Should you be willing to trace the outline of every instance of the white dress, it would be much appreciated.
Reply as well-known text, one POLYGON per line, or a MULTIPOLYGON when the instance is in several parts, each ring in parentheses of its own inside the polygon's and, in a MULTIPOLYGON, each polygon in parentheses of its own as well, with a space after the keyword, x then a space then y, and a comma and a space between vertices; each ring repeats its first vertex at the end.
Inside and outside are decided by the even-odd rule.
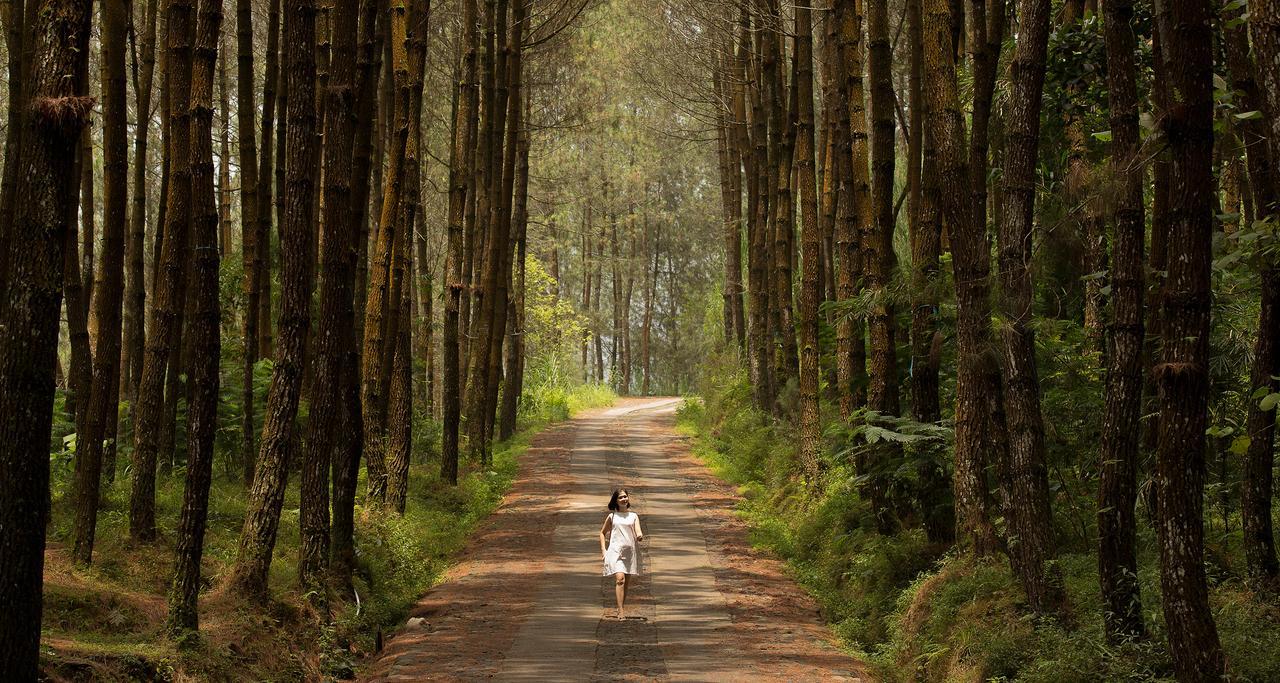
POLYGON ((639 562, 639 555, 636 544, 638 516, 633 512, 619 513, 615 512, 610 514, 612 519, 612 529, 607 549, 604 556, 603 570, 602 575, 607 576, 623 573, 636 576, 640 573, 639 562))

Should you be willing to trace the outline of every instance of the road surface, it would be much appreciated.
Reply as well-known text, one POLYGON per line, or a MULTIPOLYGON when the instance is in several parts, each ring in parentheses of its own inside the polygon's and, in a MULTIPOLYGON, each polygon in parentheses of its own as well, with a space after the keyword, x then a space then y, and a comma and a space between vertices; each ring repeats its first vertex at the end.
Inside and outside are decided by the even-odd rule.
POLYGON ((467 680, 551 681, 662 680, 681 681, 802 680, 869 680, 860 662, 837 651, 811 600, 783 572, 782 565, 750 547, 743 525, 731 512, 737 495, 689 456, 687 443, 672 430, 679 398, 623 399, 613 408, 591 411, 540 434, 523 458, 519 477, 498 511, 479 529, 445 581, 422 599, 407 622, 363 673, 368 681, 467 680), (641 548, 642 575, 627 596, 627 620, 610 619, 614 602, 612 577, 601 577, 598 534, 612 488, 626 485, 646 533, 641 548))

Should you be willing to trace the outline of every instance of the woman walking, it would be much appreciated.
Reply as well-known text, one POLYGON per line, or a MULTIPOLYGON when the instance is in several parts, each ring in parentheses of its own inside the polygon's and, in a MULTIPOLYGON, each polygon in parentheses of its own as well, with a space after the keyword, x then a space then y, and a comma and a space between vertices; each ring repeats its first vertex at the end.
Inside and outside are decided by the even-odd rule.
POLYGON ((617 619, 624 619, 624 604, 630 576, 639 574, 639 557, 636 544, 644 538, 638 515, 630 510, 629 495, 626 489, 620 488, 614 491, 608 505, 610 513, 606 518, 600 532, 601 551, 603 556, 604 567, 602 576, 615 576, 615 593, 617 601, 617 619))

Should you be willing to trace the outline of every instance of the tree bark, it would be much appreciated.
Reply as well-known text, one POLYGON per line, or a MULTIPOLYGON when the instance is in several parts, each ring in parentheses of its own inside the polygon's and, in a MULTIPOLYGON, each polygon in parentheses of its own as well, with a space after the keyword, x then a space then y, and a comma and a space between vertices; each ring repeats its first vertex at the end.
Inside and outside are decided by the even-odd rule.
POLYGON ((1199 0, 1179 0, 1160 6, 1156 19, 1168 92, 1177 96, 1179 104, 1168 109, 1161 123, 1170 149, 1168 224, 1168 273, 1161 296, 1161 359, 1154 371, 1159 389, 1160 417, 1157 459, 1158 534, 1160 549, 1163 608, 1176 675, 1183 681, 1220 680, 1224 669, 1223 653, 1210 609, 1203 557, 1203 504, 1205 435, 1209 385, 1209 348, 1214 181, 1212 167, 1213 126, 1212 44, 1191 38, 1210 25, 1210 4, 1199 0))
MULTIPOLYGON (((1248 43, 1243 28, 1228 29, 1227 48, 1236 88, 1245 94, 1243 106, 1266 113, 1265 119, 1239 122, 1244 131, 1250 184, 1258 217, 1266 220, 1278 213, 1275 164, 1280 160, 1280 91, 1280 10, 1270 4, 1260 3, 1258 7, 1251 6, 1249 20, 1262 88, 1251 78, 1242 78, 1235 74, 1248 75, 1248 43), (1261 137, 1268 139, 1267 150, 1259 144, 1261 137)), ((1241 508, 1248 574, 1258 583, 1268 584, 1272 591, 1280 590, 1280 565, 1277 561, 1272 523, 1273 470, 1275 447, 1275 411, 1262 411, 1255 398, 1250 402, 1247 425, 1250 442, 1246 456, 1241 508)), ((1262 288, 1258 335, 1250 381, 1251 393, 1265 386, 1270 394, 1280 390, 1280 333, 1280 266, 1272 255, 1269 260, 1260 265, 1262 288)))
POLYGON ((13 219, 18 168, 17 164, 23 127, 22 121, 26 92, 24 81, 27 53, 24 49, 25 0, 8 0, 0 8, 4 25, 8 61, 7 102, 7 123, 5 140, 3 176, 0 180, 0 298, 5 296, 10 268, 13 219))
POLYGON ((88 401, 87 430, 78 444, 77 473, 75 484, 76 510, 74 556, 79 563, 88 564, 92 559, 106 431, 110 416, 117 411, 118 393, 111 391, 120 377, 121 309, 127 192, 126 94, 124 68, 126 34, 128 23, 125 0, 104 0, 102 7, 101 63, 103 104, 104 216, 102 257, 99 267, 101 282, 93 305, 97 331, 97 353, 93 360, 92 387, 88 401))
POLYGON ((212 145, 214 70, 218 59, 223 0, 201 0, 196 26, 192 74, 190 119, 193 271, 191 275, 196 304, 188 326, 191 346, 187 476, 175 547, 175 571, 168 603, 167 627, 173 637, 182 638, 185 632, 198 630, 197 600, 201 584, 201 565, 217 424, 220 350, 219 269, 219 206, 215 196, 212 145))
MULTIPOLYGON (((840 95, 835 103, 836 117, 847 133, 840 136, 840 149, 836 150, 838 172, 842 180, 838 206, 835 240, 838 259, 836 293, 838 300, 850 300, 857 296, 864 266, 860 245, 859 226, 870 222, 867 134, 865 124, 861 36, 861 21, 854 0, 834 0, 835 29, 839 56, 837 85, 840 95)), ((844 315, 837 322, 837 358, 838 396, 842 415, 848 417, 856 407, 865 404, 866 388, 865 352, 862 323, 852 315, 844 315)))
POLYGON ((1031 267, 1040 113, 1045 75, 1050 6, 1048 0, 1019 0, 1018 11, 1020 26, 1010 72, 1013 89, 1008 110, 1007 146, 1004 153, 1003 214, 1000 224, 999 266, 1002 292, 1002 328, 1004 359, 1004 395, 1009 437, 1009 467, 1011 506, 1007 513, 1011 522, 1010 558, 1033 610, 1040 615, 1062 615, 1066 605, 1060 570, 1052 563, 1056 556, 1049 496, 1048 469, 1035 354, 1033 322, 1033 287, 1031 267))
POLYGON ((185 301, 185 282, 187 274, 187 248, 190 214, 191 180, 189 132, 192 62, 193 6, 190 0, 168 0, 166 24, 167 55, 165 61, 165 77, 169 115, 168 149, 169 163, 163 241, 154 284, 143 370, 139 383, 134 434, 133 468, 130 507, 130 535, 137 542, 155 541, 155 479, 160 436, 165 416, 164 395, 166 376, 172 350, 177 348, 178 330, 185 301))
POLYGON ((315 139, 315 0, 288 0, 283 39, 286 81, 289 97, 285 111, 289 139, 283 161, 288 173, 283 198, 286 205, 284 222, 280 226, 282 266, 282 301, 279 344, 267 399, 265 421, 254 480, 235 563, 231 572, 231 583, 253 601, 266 599, 268 571, 274 548, 287 479, 290 454, 295 445, 294 428, 306 360, 313 273, 312 235, 315 177, 308 163, 313 159, 315 139))
MULTIPOLYGON (((412 398, 410 325, 401 325, 394 340, 394 358, 390 381, 388 404, 388 454, 386 503, 388 508, 401 515, 405 512, 408 493, 409 466, 412 454, 412 398)), ((407 319, 411 310, 410 290, 406 287, 402 292, 400 307, 402 315, 407 319)))
MULTIPOLYGON (((911 125, 908 155, 908 220, 912 259, 912 293, 910 394, 913 413, 917 422, 935 423, 941 420, 939 375, 943 337, 939 327, 942 278, 940 263, 942 227, 938 209, 938 186, 936 135, 927 123, 933 121, 923 94, 924 38, 921 0, 908 0, 907 17, 910 45, 909 104, 911 125)), ((955 538, 955 513, 948 473, 941 463, 929 460, 917 467, 920 480, 917 499, 927 537, 932 542, 943 545, 952 543, 955 538)))
POLYGON ((318 590, 320 577, 329 564, 330 529, 328 488, 331 462, 338 468, 340 461, 335 446, 342 415, 342 361, 352 349, 352 329, 356 247, 351 202, 355 120, 351 113, 356 107, 355 65, 359 19, 359 0, 336 0, 333 9, 332 66, 328 85, 323 94, 326 100, 323 128, 323 213, 324 237, 321 244, 321 289, 308 430, 301 477, 299 580, 304 591, 318 590))
MULTIPOLYGON (((870 347, 870 380, 867 405, 882 416, 897 416, 900 412, 896 348, 896 312, 888 290, 897 262, 892 243, 896 221, 894 212, 895 138, 894 109, 896 96, 893 88, 887 0, 868 0, 868 73, 872 83, 870 102, 872 129, 870 152, 872 173, 871 194, 871 221, 865 245, 867 270, 866 279, 871 298, 868 320, 870 347)), ((869 450, 867 463, 868 487, 878 530, 883 534, 891 533, 895 527, 892 505, 888 498, 887 472, 892 471, 901 455, 901 448, 889 443, 869 450)))
POLYGON ((14 178, 10 281, 0 313, 0 463, 0 605, 0 670, 19 681, 38 679, 45 538, 50 506, 48 439, 51 427, 57 340, 62 293, 64 243, 71 219, 65 208, 75 202, 74 167, 77 142, 92 110, 84 70, 90 29, 91 2, 75 0, 41 0, 33 10, 45 19, 28 31, 30 61, 19 120, 22 130, 16 156, 7 157, 6 166, 20 162, 24 171, 14 178))
MULTIPOLYGON (((277 120, 284 127, 283 109, 286 103, 278 89, 282 83, 279 71, 279 44, 281 33, 280 0, 270 0, 268 14, 261 126, 261 142, 258 173, 258 204, 257 211, 258 227, 256 243, 257 269, 259 299, 256 313, 258 320, 255 326, 257 337, 253 342, 257 347, 255 358, 271 357, 270 339, 271 311, 270 271, 271 267, 271 240, 273 209, 278 200, 273 200, 277 169, 275 162, 277 120)), ((284 167, 283 157, 278 166, 284 167)))
POLYGON ((460 318, 463 295, 464 227, 469 185, 472 174, 468 149, 470 124, 475 115, 475 97, 470 85, 470 74, 476 70, 476 0, 463 0, 462 25, 466 36, 458 42, 459 58, 463 64, 454 97, 456 102, 450 153, 449 198, 445 276, 447 292, 443 334, 442 442, 441 477, 452 485, 457 483, 459 453, 458 435, 461 416, 461 391, 463 383, 461 368, 460 318))
POLYGON ((1137 572, 1135 511, 1143 372, 1142 353, 1144 342, 1143 297, 1145 292, 1143 170, 1139 154, 1138 101, 1136 81, 1134 11, 1132 0, 1111 0, 1104 5, 1108 85, 1112 142, 1112 173, 1119 185, 1113 219, 1115 236, 1112 278, 1114 313, 1109 332, 1109 363, 1101 438, 1098 503, 1099 575, 1104 607, 1104 625, 1109 642, 1117 643, 1145 636, 1137 572))
MULTIPOLYGON (((260 274, 262 263, 260 240, 259 165, 255 124, 256 103, 254 69, 252 10, 252 0, 236 0, 237 60, 237 118, 240 159, 241 215, 241 253, 244 273, 242 283, 245 300, 243 315, 243 346, 241 362, 241 398, 242 406, 240 456, 243 483, 247 489, 252 485, 255 455, 255 414, 254 367, 257 360, 258 314, 261 305, 260 274)), ((271 144, 264 139, 264 148, 271 144)))
MULTIPOLYGON (((67 409, 72 413, 77 434, 83 436, 88 434, 88 410, 92 385, 92 355, 85 302, 87 297, 81 277, 80 232, 77 228, 80 203, 74 200, 64 208, 70 214, 71 228, 66 237, 64 287, 65 306, 70 350, 70 363, 68 377, 67 409)), ((86 152, 85 140, 89 138, 91 123, 81 135, 80 146, 75 164, 77 194, 82 201, 85 195, 81 190, 86 180, 84 174, 80 172, 85 163, 91 163, 91 145, 86 152)), ((82 482, 87 473, 83 470, 88 463, 84 458, 78 458, 76 464, 77 476, 82 482)), ((80 228, 89 228, 87 224, 80 222, 80 228)), ((92 211, 91 204, 85 211, 92 211)), ((88 182, 93 183, 90 175, 88 182)))
POLYGON ((386 317, 392 313, 392 304, 398 305, 393 272, 396 256, 406 238, 397 227, 405 170, 405 161, 413 84, 406 42, 410 9, 404 0, 394 0, 388 14, 393 71, 395 80, 395 132, 389 152, 389 166, 384 180, 383 199, 377 239, 377 247, 371 272, 366 306, 362 361, 362 400, 365 435, 364 445, 368 474, 369 498, 378 506, 384 501, 386 486, 386 454, 385 427, 387 386, 382 368, 384 356, 394 348, 388 344, 386 317))
POLYGON ((749 139, 751 149, 749 210, 751 214, 748 226, 748 281, 749 295, 751 376, 756 407, 763 411, 772 411, 776 394, 773 375, 769 296, 770 286, 769 208, 772 192, 770 181, 769 130, 768 118, 765 113, 768 94, 763 84, 762 67, 763 42, 765 33, 762 14, 763 0, 756 0, 754 11, 750 14, 744 5, 740 26, 739 62, 751 72, 751 131, 749 139), (748 67, 748 53, 754 57, 748 67))
POLYGON ((964 150, 965 128, 958 92, 951 33, 944 28, 951 25, 952 13, 946 0, 926 0, 924 4, 924 60, 926 107, 932 118, 924 123, 936 138, 940 209, 951 231, 958 308, 956 326, 957 370, 954 485, 958 536, 980 557, 993 554, 998 546, 995 531, 989 516, 990 497, 985 478, 984 437, 985 425, 984 366, 992 362, 991 335, 989 325, 989 252, 984 226, 975 222, 971 195, 966 189, 970 166, 964 150))
POLYGON ((512 219, 516 242, 515 271, 513 278, 514 293, 511 298, 508 316, 510 332, 507 344, 506 366, 507 370, 499 432, 499 438, 505 440, 514 435, 517 424, 518 410, 522 395, 524 366, 525 300, 527 232, 528 217, 527 206, 529 174, 529 150, 530 144, 527 126, 527 114, 530 107, 531 93, 524 96, 526 117, 522 119, 525 123, 520 129, 516 150, 517 160, 512 219))
POLYGON ((822 444, 819 397, 820 375, 818 339, 818 307, 821 284, 820 265, 821 261, 822 233, 819 216, 814 151, 812 12, 808 6, 797 5, 795 19, 794 59, 796 77, 792 87, 796 89, 799 109, 796 154, 802 216, 802 252, 803 266, 799 307, 799 345, 800 459, 805 476, 811 486, 817 485, 821 472, 821 448, 822 444))
MULTIPOLYGON (((152 99, 156 58, 156 30, 159 0, 148 0, 145 6, 141 40, 141 68, 138 67, 138 54, 134 51, 134 88, 137 119, 134 131, 133 192, 131 200, 127 249, 127 283, 125 302, 123 342, 125 352, 123 378, 130 403, 130 412, 136 415, 138 391, 145 351, 145 243, 148 199, 147 180, 149 137, 152 119, 152 99)), ((109 482, 114 479, 114 456, 110 462, 104 462, 104 473, 109 482)), ((115 448, 107 451, 113 455, 115 448)))

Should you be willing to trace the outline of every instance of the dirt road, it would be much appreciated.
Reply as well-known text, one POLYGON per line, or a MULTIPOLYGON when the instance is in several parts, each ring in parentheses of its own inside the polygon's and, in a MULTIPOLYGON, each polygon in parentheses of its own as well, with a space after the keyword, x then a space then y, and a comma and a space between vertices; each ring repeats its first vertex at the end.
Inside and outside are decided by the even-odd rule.
POLYGON ((811 600, 785 576, 781 564, 750 548, 743 524, 733 515, 734 490, 713 477, 688 453, 687 443, 672 430, 679 399, 626 399, 609 409, 592 411, 540 434, 524 457, 518 479, 503 503, 473 538, 446 580, 416 605, 407 624, 389 640, 379 658, 365 668, 365 681, 465 680, 558 681, 651 680, 694 681, 785 680, 870 680, 859 662, 835 650, 811 600), (611 489, 620 485, 628 487, 647 536, 641 548, 642 574, 628 595, 628 620, 604 619, 613 602, 613 579, 601 577, 598 534, 611 489))

